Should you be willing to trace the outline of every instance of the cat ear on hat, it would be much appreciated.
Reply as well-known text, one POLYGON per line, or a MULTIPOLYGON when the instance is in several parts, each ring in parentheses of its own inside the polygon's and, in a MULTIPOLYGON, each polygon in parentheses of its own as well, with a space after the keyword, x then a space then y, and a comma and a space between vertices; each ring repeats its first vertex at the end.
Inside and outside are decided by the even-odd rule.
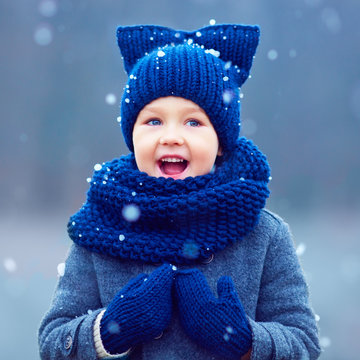
POLYGON ((224 24, 207 26, 191 32, 185 31, 179 31, 166 27, 154 25, 130 26, 117 28, 117 42, 124 60, 125 71, 130 74, 137 61, 156 49, 160 49, 166 46, 172 46, 186 43, 199 45, 224 61, 227 69, 231 71, 239 87, 245 82, 249 75, 250 70, 259 40, 260 31, 258 26, 224 24))

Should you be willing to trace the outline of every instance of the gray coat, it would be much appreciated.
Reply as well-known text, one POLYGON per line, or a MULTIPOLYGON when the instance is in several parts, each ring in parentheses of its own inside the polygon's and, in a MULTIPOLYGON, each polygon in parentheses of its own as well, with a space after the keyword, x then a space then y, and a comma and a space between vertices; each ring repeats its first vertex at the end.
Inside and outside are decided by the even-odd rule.
MULTIPOLYGON (((293 242, 287 224, 277 216, 265 210, 261 214, 259 223, 249 235, 216 255, 212 261, 206 264, 199 263, 196 267, 203 272, 215 294, 217 280, 222 275, 229 275, 233 280, 237 291, 249 319, 253 336, 252 359, 262 360, 271 359, 317 359, 320 353, 316 323, 308 301, 308 289, 294 249, 293 242)), ((65 273, 59 280, 49 310, 43 318, 39 331, 40 354, 42 359, 82 359, 91 360, 96 358, 93 336, 93 324, 98 313, 110 303, 116 293, 132 278, 143 272, 148 273, 152 272, 156 266, 139 262, 118 259, 90 252, 83 248, 73 244, 66 261, 65 273)), ((175 305, 172 322, 161 338, 146 343, 134 350, 129 358, 133 359, 220 359, 189 339, 179 323, 175 305)))

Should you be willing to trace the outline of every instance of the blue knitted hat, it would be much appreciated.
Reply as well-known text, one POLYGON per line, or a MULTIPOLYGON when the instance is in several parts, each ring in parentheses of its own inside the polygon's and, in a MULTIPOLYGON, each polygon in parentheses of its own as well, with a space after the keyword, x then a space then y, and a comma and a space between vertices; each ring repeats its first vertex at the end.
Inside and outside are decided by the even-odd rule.
POLYGON ((178 31, 165 27, 152 25, 142 26, 118 27, 117 32, 118 44, 124 60, 125 69, 129 76, 121 104, 121 125, 125 141, 129 149, 133 152, 132 132, 137 116, 144 106, 157 98, 169 96, 178 96, 192 101, 201 107, 208 115, 218 136, 223 151, 230 150, 234 147, 240 131, 240 110, 239 89, 248 77, 252 62, 259 40, 259 30, 258 26, 233 25, 224 25, 208 26, 192 32, 178 31))

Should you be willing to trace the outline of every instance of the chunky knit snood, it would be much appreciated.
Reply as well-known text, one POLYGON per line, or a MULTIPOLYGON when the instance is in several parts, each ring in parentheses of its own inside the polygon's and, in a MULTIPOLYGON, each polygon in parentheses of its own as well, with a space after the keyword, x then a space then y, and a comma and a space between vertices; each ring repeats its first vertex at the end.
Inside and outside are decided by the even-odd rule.
POLYGON ((240 137, 234 150, 218 158, 216 165, 210 174, 178 180, 152 177, 138 170, 133 153, 103 164, 95 169, 87 196, 87 201, 79 211, 69 219, 68 232, 73 241, 91 251, 112 256, 117 258, 138 260, 151 263, 170 262, 174 264, 190 264, 205 259, 229 245, 240 240, 253 229, 256 224, 269 192, 267 185, 270 173, 269 167, 265 157, 252 142, 240 137))

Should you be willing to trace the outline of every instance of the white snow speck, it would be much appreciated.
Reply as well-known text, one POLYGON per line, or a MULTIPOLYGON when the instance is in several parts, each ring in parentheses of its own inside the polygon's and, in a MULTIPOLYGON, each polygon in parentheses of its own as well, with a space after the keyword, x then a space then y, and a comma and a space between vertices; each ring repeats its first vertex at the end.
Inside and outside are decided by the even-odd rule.
POLYGON ((176 32, 174 36, 177 38, 181 37, 180 36, 180 33, 177 32, 177 34, 176 32))
POLYGON ((164 51, 160 50, 157 52, 157 56, 160 57, 164 57, 166 55, 164 51))
POLYGON ((223 40, 226 40, 228 38, 225 36, 223 36, 223 40))
POLYGON ((119 240, 122 241, 125 239, 125 236, 122 234, 119 235, 119 240))
POLYGON ((234 333, 234 331, 232 327, 231 326, 227 326, 226 329, 227 333, 232 334, 234 333))
POLYGON ((17 265, 14 259, 12 258, 6 258, 4 261, 4 266, 7 272, 8 271, 10 273, 15 272, 17 269, 17 265))
POLYGON ((216 57, 219 57, 220 56, 220 52, 216 50, 212 49, 209 49, 205 50, 205 53, 208 53, 216 57))
POLYGON ((50 44, 52 42, 53 38, 53 32, 51 27, 47 24, 42 24, 37 27, 34 33, 34 40, 38 45, 42 46, 46 46, 50 44))
POLYGON ((177 267, 174 265, 172 265, 172 270, 175 271, 177 270, 177 267))
POLYGON ((228 76, 224 76, 223 79, 223 81, 228 81, 229 79, 229 77, 228 76))
POLYGON ((303 243, 301 243, 297 246, 296 251, 297 256, 301 256, 305 253, 306 249, 306 245, 303 243))
POLYGON ((150 40, 153 41, 155 39, 152 37, 150 37, 150 40))
POLYGON ((268 51, 267 56, 269 60, 273 61, 277 59, 278 57, 278 52, 274 49, 272 49, 268 51))
POLYGON ((62 277, 63 275, 64 277, 65 271, 65 263, 59 263, 57 267, 57 270, 58 276, 62 277))
POLYGON ((234 94, 232 90, 225 90, 223 94, 223 100, 225 104, 229 105, 233 99, 234 98, 234 94))
POLYGON ((315 314, 315 321, 318 321, 316 322, 320 321, 320 316, 317 314, 315 314))
POLYGON ((116 334, 120 333, 120 327, 118 323, 113 320, 111 320, 107 325, 107 329, 110 334, 116 334))
POLYGON ((201 37, 202 35, 203 34, 199 31, 197 31, 196 34, 197 37, 201 37))
POLYGON ((137 194, 134 190, 132 193, 132 196, 136 196, 137 194))
POLYGON ((89 309, 87 312, 89 315, 93 313, 93 310, 89 309))
POLYGON ((228 342, 230 338, 229 334, 225 333, 223 336, 224 340, 227 342, 228 342))
POLYGON ((245 181, 245 178, 244 177, 240 177, 240 181, 245 181))
POLYGON ((130 222, 134 222, 138 220, 140 216, 140 211, 139 207, 133 204, 128 204, 130 205, 125 205, 122 210, 122 215, 126 221, 130 222))
POLYGON ((126 103, 130 103, 130 99, 128 98, 126 98, 125 101, 126 103))
POLYGON ((331 341, 330 338, 329 338, 325 336, 323 337, 321 337, 320 340, 320 344, 321 348, 326 348, 330 346, 331 345, 331 341))
POLYGON ((321 15, 322 20, 325 25, 330 32, 334 34, 339 33, 341 29, 342 25, 342 23, 339 15, 336 9, 328 7, 322 10, 321 15))
POLYGON ((118 116, 117 118, 117 122, 120 123, 121 123, 122 118, 120 117, 122 116, 118 116))
POLYGON ((57 3, 53 0, 42 0, 39 5, 38 7, 40 14, 46 17, 50 17, 54 16, 57 12, 58 6, 57 8, 57 3))
POLYGON ((214 19, 210 19, 209 24, 211 25, 215 25, 216 24, 216 20, 214 19))
POLYGON ((187 40, 188 45, 194 44, 193 43, 193 38, 192 40, 191 38, 187 40))
POLYGON ((89 183, 91 183, 92 179, 92 178, 89 177, 85 180, 89 183))
POLYGON ((98 171, 102 169, 102 165, 98 163, 94 165, 94 170, 97 171, 98 171))
POLYGON ((227 61, 224 66, 225 71, 226 70, 229 70, 232 64, 232 62, 231 61, 227 61))

